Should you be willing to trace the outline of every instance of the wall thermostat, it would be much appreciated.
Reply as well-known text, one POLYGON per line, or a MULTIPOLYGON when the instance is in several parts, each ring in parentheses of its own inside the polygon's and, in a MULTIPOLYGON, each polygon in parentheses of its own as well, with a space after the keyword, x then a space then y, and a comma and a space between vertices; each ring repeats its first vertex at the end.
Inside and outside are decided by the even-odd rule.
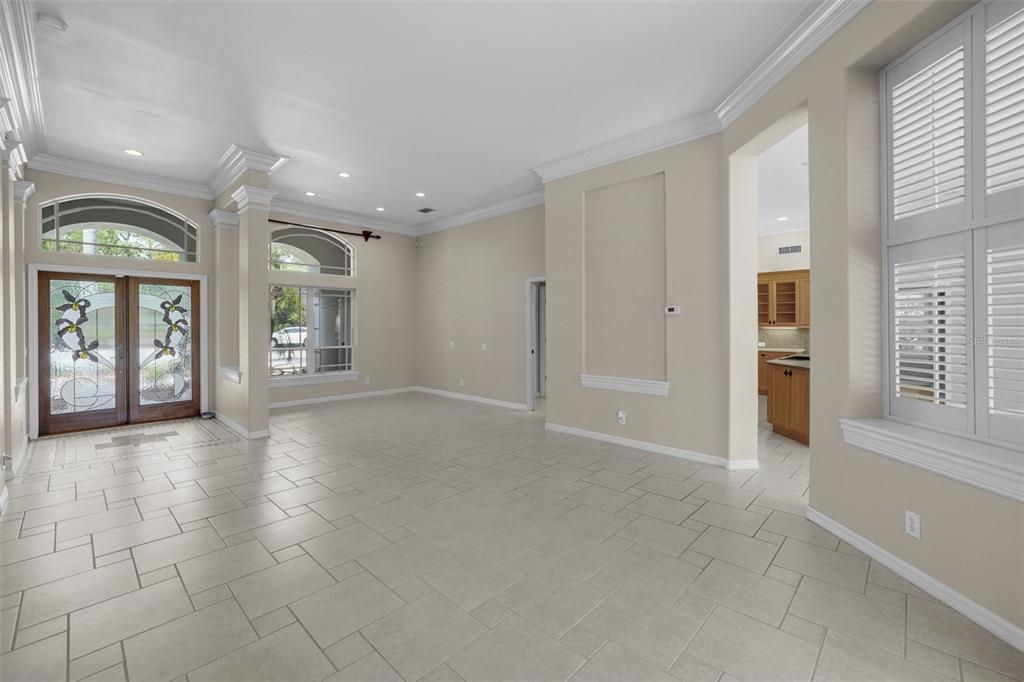
POLYGON ((671 316, 675 315, 679 315, 681 311, 681 307, 676 305, 665 306, 665 315, 671 316))

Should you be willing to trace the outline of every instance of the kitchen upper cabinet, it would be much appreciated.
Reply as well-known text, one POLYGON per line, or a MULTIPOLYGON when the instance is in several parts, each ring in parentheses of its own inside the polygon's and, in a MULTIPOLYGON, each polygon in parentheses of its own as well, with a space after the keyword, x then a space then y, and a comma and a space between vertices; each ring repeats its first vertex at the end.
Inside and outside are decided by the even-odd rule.
POLYGON ((758 275, 757 299, 758 307, 758 326, 765 327, 787 326, 792 327, 810 327, 810 270, 794 270, 762 273, 758 275))
POLYGON ((809 400, 810 386, 808 369, 774 364, 769 364, 768 413, 767 419, 772 425, 775 433, 805 444, 809 444, 809 400))

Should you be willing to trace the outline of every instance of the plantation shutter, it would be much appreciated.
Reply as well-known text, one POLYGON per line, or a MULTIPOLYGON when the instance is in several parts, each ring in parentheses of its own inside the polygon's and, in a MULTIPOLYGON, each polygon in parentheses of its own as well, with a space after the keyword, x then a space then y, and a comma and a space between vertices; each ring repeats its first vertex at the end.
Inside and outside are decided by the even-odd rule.
POLYGON ((976 294, 978 317, 975 335, 986 342, 978 346, 979 383, 978 390, 979 413, 978 426, 979 433, 998 440, 1024 444, 1024 221, 979 230, 975 242, 976 268, 979 272, 979 281, 984 283, 976 294))
POLYGON ((895 416, 959 430, 967 430, 973 398, 969 391, 973 355, 968 343, 968 305, 970 290, 970 268, 966 236, 958 234, 896 246, 890 249, 890 360, 891 366, 890 411, 895 416))
POLYGON ((887 74, 888 100, 890 238, 924 236, 960 226, 967 218, 967 163, 968 157, 965 25, 958 25, 932 42, 887 74))
POLYGON ((986 6, 983 44, 984 48, 984 188, 985 214, 989 217, 1024 211, 1024 2, 997 2, 986 6))

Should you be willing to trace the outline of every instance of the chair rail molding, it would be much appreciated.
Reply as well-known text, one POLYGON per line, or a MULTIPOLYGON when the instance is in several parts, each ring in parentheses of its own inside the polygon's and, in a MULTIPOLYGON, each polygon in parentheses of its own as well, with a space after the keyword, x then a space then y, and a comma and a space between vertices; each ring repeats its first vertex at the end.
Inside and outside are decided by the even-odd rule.
POLYGON ((667 396, 670 384, 665 381, 580 374, 580 382, 583 387, 588 388, 608 390, 662 396, 667 396))

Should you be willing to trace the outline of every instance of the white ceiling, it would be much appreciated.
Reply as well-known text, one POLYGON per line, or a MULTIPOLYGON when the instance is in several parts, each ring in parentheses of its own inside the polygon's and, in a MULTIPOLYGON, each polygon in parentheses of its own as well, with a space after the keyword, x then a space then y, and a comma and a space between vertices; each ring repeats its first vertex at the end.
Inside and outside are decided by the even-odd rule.
POLYGON ((34 8, 65 20, 67 32, 35 27, 37 57, 48 154, 187 181, 203 182, 230 144, 291 157, 271 178, 280 198, 382 218, 408 225, 455 214, 540 189, 531 167, 670 119, 708 111, 818 0, 699 0, 668 2, 189 2, 82 2, 41 0, 34 8), (136 160, 123 154, 123 148, 140 148, 146 156, 136 160), (424 205, 438 209, 427 217, 415 211, 424 205), (352 173, 350 180, 338 178, 338 170, 352 173))
POLYGON ((761 154, 757 160, 758 216, 758 231, 761 235, 809 229, 808 128, 805 124, 761 154), (789 219, 785 221, 780 221, 781 216, 789 219))

